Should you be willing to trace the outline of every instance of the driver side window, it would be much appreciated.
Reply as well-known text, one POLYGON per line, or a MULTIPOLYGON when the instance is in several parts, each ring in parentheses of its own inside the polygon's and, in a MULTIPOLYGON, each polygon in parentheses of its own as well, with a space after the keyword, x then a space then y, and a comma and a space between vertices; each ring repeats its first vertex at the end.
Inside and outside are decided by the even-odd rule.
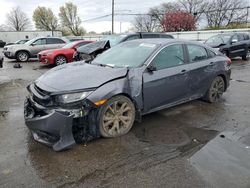
POLYGON ((45 45, 46 43, 46 39, 39 39, 37 40, 31 44, 35 45, 45 45))
POLYGON ((183 48, 181 44, 175 44, 170 46, 169 46, 161 50, 154 59, 152 63, 155 65, 157 70, 165 69, 168 68, 184 64, 184 59, 183 48))

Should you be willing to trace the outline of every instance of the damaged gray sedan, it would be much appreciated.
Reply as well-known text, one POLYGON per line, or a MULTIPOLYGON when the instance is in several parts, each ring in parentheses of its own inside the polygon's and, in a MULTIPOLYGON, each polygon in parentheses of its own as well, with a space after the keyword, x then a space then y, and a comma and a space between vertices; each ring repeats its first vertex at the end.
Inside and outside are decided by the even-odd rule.
POLYGON ((123 135, 129 132, 135 120, 140 120, 140 116, 196 99, 202 98, 210 102, 216 102, 226 90, 229 85, 230 75, 230 59, 208 47, 201 44, 184 41, 164 39, 145 39, 143 40, 136 40, 122 43, 106 51, 94 59, 91 64, 83 62, 68 64, 56 67, 44 74, 28 87, 29 95, 25 102, 25 121, 35 140, 50 146, 57 151, 69 148, 76 143, 84 143, 101 136, 106 137, 115 137, 123 135))

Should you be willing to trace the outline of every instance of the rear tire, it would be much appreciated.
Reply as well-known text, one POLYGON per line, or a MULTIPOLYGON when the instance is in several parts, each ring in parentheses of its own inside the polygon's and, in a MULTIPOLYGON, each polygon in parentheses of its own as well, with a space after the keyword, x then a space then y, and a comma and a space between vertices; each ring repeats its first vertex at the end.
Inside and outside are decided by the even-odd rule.
POLYGON ((62 65, 67 63, 67 60, 65 56, 61 55, 60 55, 55 58, 55 62, 56 66, 62 65))
POLYGON ((28 53, 24 51, 21 51, 17 53, 16 57, 17 61, 22 62, 27 62, 29 58, 29 54, 28 53))
POLYGON ((250 56, 250 49, 248 49, 245 55, 242 56, 242 60, 247 61, 249 60, 250 56))
POLYGON ((225 84, 224 80, 221 76, 217 76, 212 82, 210 87, 204 97, 204 100, 210 103, 212 103, 216 102, 220 99, 223 94, 223 93, 225 90, 225 84))
POLYGON ((130 99, 125 96, 121 95, 112 98, 105 103, 101 108, 99 114, 99 128, 101 136, 108 138, 117 137, 124 135, 128 133, 132 127, 135 119, 135 108, 133 103, 130 99))

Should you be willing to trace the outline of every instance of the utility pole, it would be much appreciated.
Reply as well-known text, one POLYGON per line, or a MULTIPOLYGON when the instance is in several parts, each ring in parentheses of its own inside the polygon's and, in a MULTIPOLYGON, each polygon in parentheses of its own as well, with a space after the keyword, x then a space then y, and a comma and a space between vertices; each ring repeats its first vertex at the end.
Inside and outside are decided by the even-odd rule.
POLYGON ((112 34, 114 34, 114 0, 112 0, 112 34))

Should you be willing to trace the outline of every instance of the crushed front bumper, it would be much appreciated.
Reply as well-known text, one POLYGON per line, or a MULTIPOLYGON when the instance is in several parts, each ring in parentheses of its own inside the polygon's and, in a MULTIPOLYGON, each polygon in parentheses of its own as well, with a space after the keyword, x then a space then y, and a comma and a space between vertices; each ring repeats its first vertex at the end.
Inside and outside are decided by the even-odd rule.
POLYGON ((25 102, 25 106, 24 111, 25 122, 27 126, 30 130, 35 140, 39 142, 47 145, 52 147, 55 151, 60 151, 69 148, 76 143, 75 142, 72 132, 72 126, 73 122, 74 114, 70 114, 69 112, 57 110, 53 110, 51 111, 47 114, 41 115, 37 115, 37 111, 41 110, 41 106, 40 106, 32 101, 31 103, 30 98, 27 98, 25 102))

